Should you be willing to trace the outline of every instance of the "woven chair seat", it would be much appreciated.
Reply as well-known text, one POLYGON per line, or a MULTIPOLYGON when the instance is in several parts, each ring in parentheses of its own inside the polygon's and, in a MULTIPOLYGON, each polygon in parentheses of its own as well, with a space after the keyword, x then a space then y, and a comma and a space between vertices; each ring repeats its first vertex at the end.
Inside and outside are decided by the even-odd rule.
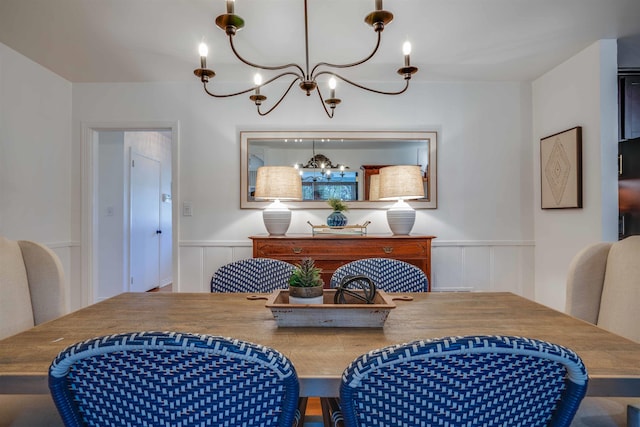
POLYGON ((569 426, 586 391, 588 380, 586 370, 580 358, 571 350, 554 344, 526 338, 491 336, 471 336, 417 341, 373 351, 354 360, 344 372, 340 393, 340 411, 332 416, 348 427, 357 426, 420 426, 506 426, 510 427, 569 426))
POLYGON ((251 258, 237 261, 224 265, 217 270, 213 275, 210 283, 211 287, 211 292, 228 293, 244 292, 269 293, 279 289, 284 289, 288 288, 288 281, 294 268, 292 264, 280 260, 264 258, 251 258))
POLYGON ((222 337, 171 332, 137 332, 96 338, 70 346, 55 358, 49 370, 49 385, 53 399, 66 426, 137 426, 292 426, 296 416, 299 392, 298 380, 295 370, 287 358, 275 350, 243 341, 222 337))
POLYGON ((345 276, 362 275, 366 276, 372 280, 378 289, 382 289, 386 292, 424 292, 428 291, 428 279, 422 270, 411 264, 399 260, 384 258, 368 258, 354 261, 337 268, 331 278, 330 283, 330 288, 336 288, 345 276))

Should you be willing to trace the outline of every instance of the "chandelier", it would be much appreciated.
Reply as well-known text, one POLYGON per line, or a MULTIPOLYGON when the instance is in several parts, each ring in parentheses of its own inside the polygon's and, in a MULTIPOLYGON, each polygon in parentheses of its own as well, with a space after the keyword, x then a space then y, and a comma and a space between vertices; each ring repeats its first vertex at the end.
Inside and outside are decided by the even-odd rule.
POLYGON ((403 88, 397 91, 383 91, 367 87, 341 76, 336 70, 354 67, 365 63, 375 55, 381 43, 381 35, 384 27, 392 21, 393 13, 382 9, 382 0, 375 0, 375 10, 367 15, 364 21, 373 28, 377 36, 377 42, 371 53, 361 60, 347 64, 334 64, 326 62, 319 62, 310 69, 309 56, 308 23, 307 0, 304 0, 305 42, 305 61, 304 68, 300 65, 292 63, 274 66, 259 65, 248 60, 238 53, 233 38, 237 32, 244 27, 244 20, 234 13, 234 0, 226 0, 226 13, 218 16, 215 21, 217 26, 226 33, 229 38, 230 48, 238 60, 249 66, 266 71, 277 71, 282 70, 283 72, 263 82, 260 74, 256 74, 254 80, 254 86, 238 92, 225 94, 217 94, 209 90, 207 86, 209 80, 215 76, 215 72, 206 66, 206 59, 208 52, 207 46, 202 42, 199 47, 200 59, 200 68, 195 69, 194 74, 202 81, 204 90, 208 95, 218 98, 226 98, 253 92, 248 98, 256 105, 258 114, 263 117, 276 109, 297 82, 299 86, 309 97, 315 90, 328 117, 333 118, 336 106, 341 103, 341 99, 336 97, 336 89, 337 79, 360 89, 383 95, 398 95, 403 93, 409 88, 409 81, 418 68, 410 65, 410 56, 411 46, 408 41, 403 44, 404 66, 398 69, 397 73, 403 76, 405 83, 403 88), (261 110, 262 103, 267 100, 267 96, 261 93, 261 89, 273 82, 289 76, 291 80, 287 88, 273 105, 265 111, 261 110), (328 75, 329 97, 325 99, 318 84, 318 77, 328 75))

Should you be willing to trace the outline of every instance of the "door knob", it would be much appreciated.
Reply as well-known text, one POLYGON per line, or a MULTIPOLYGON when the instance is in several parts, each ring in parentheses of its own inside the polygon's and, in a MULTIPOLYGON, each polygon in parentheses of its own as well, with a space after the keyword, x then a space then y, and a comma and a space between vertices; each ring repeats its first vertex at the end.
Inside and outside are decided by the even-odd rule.
POLYGON ((162 230, 158 230, 160 229, 156 230, 156 234, 161 234, 162 232, 162 230))

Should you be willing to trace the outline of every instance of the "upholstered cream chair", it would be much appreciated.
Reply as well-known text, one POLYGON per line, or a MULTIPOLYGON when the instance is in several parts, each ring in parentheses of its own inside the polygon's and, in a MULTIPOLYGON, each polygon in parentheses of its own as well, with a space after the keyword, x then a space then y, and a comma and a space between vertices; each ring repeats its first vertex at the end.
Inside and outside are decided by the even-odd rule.
MULTIPOLYGON (((567 281, 567 290, 566 309, 567 313, 629 339, 640 342, 640 236, 632 236, 616 243, 598 243, 585 248, 574 257, 570 266, 567 281)), ((617 426, 640 427, 640 399, 606 398, 585 398, 572 425, 584 427, 596 426, 601 427, 617 426)))
MULTIPOLYGON (((0 339, 21 332, 41 323, 65 314, 68 310, 64 292, 63 270, 60 261, 54 252, 38 243, 27 241, 12 241, 0 236, 0 339)), ((63 425, 49 394, 42 395, 0 395, 0 427, 27 427, 40 426, 55 427, 63 425)))

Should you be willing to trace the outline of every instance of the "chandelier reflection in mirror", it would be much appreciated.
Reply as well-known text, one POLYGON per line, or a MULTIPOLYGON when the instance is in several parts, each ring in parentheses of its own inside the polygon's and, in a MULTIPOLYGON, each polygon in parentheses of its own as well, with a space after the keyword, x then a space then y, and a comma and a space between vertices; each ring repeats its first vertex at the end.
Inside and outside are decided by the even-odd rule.
POLYGON ((221 98, 231 97, 254 92, 248 97, 256 105, 258 114, 264 116, 276 109, 297 82, 300 88, 309 96, 315 91, 328 117, 333 118, 336 106, 343 101, 336 97, 336 89, 337 79, 361 89, 383 95, 398 95, 403 93, 408 89, 410 80, 413 74, 417 72, 418 68, 410 65, 410 56, 411 46, 408 41, 403 44, 404 66, 398 69, 397 73, 404 77, 405 83, 403 88, 397 91, 386 91, 370 88, 348 79, 338 73, 334 70, 350 68, 363 64, 373 58, 380 46, 382 30, 393 20, 393 14, 383 9, 382 0, 375 0, 375 10, 367 15, 364 21, 373 28, 377 36, 377 42, 372 52, 361 60, 347 64, 335 64, 321 61, 310 68, 309 57, 308 22, 307 0, 304 0, 305 42, 305 66, 293 63, 274 66, 261 65, 251 62, 239 54, 234 44, 233 37, 244 25, 244 20, 234 13, 235 9, 234 0, 226 0, 226 13, 218 16, 215 21, 217 26, 226 33, 229 38, 230 48, 237 59, 247 65, 261 70, 270 71, 286 70, 281 73, 263 82, 260 74, 256 74, 254 80, 254 86, 238 92, 223 94, 217 94, 209 90, 207 86, 209 80, 215 76, 215 72, 207 68, 206 61, 208 49, 204 42, 200 46, 200 68, 194 69, 194 74, 201 80, 205 92, 212 97, 221 98), (286 77, 292 77, 287 88, 273 105, 265 111, 261 110, 262 103, 267 100, 267 96, 261 93, 261 89, 273 82, 286 77), (318 84, 318 79, 321 75, 328 77, 329 97, 325 100, 318 84))
MULTIPOLYGON (((312 156, 306 164, 298 162, 293 165, 300 173, 302 184, 303 200, 327 200, 330 198, 336 198, 346 201, 350 201, 357 200, 358 196, 358 173, 354 171, 348 171, 349 166, 339 163, 334 165, 330 158, 320 153, 316 153, 315 146, 316 142, 314 138, 312 141, 312 156)), ((301 138, 298 142, 304 142, 301 138)), ((323 138, 322 142, 326 142, 323 138)))

